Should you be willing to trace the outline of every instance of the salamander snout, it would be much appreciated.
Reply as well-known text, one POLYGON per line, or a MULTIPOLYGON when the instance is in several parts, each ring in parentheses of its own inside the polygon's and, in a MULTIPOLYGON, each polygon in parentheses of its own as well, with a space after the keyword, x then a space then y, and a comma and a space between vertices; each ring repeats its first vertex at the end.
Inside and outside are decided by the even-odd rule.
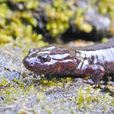
POLYGON ((34 66, 36 60, 34 59, 36 58, 31 58, 25 57, 23 61, 24 66, 30 70, 32 70, 34 66))

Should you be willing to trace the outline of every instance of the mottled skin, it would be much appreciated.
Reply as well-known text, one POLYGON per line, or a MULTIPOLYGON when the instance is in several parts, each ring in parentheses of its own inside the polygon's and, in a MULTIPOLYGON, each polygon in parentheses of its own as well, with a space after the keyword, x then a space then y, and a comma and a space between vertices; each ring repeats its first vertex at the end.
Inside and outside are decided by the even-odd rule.
POLYGON ((48 46, 38 49, 34 49, 30 50, 28 55, 24 58, 23 62, 26 68, 32 71, 36 74, 55 75, 72 75, 77 76, 81 75, 84 76, 88 76, 88 74, 94 83, 98 83, 102 78, 104 75, 104 73, 114 73, 114 42, 107 42, 109 43, 99 44, 95 46, 78 49, 70 49, 62 48, 52 45, 48 46))

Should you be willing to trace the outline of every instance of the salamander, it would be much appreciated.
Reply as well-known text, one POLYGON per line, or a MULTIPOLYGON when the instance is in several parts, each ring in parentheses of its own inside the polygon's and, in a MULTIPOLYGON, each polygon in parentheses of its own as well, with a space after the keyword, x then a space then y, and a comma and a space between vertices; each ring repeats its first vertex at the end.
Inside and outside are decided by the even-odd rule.
POLYGON ((30 70, 36 74, 53 75, 64 75, 83 76, 90 76, 90 81, 91 79, 94 84, 99 83, 99 82, 103 77, 105 73, 114 73, 114 41, 110 41, 110 42, 98 44, 94 46, 82 48, 73 49, 69 49, 60 47, 53 45, 46 46, 42 48, 36 49, 32 49, 30 50, 28 55, 23 59, 23 64, 24 64, 26 68, 30 70))

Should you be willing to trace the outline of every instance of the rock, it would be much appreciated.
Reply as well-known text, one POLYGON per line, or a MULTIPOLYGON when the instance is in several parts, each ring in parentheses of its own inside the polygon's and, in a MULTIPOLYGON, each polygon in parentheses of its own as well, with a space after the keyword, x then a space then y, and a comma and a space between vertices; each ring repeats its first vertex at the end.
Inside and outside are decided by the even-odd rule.
POLYGON ((7 80, 11 80, 15 78, 17 78, 17 79, 21 77, 23 73, 24 72, 26 71, 25 67, 24 67, 22 62, 24 55, 22 48, 14 47, 10 45, 6 45, 8 46, 2 47, 0 49, 0 79, 1 81, 4 75, 6 79, 7 80))

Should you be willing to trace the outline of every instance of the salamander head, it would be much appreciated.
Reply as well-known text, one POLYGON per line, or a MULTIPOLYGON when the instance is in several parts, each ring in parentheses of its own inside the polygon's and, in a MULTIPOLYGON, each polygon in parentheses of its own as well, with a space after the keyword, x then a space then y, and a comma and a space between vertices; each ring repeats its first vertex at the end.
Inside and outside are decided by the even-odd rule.
POLYGON ((23 62, 26 68, 32 71, 37 74, 60 74, 64 73, 68 74, 68 72, 74 69, 75 67, 76 69, 76 59, 74 59, 74 55, 73 54, 74 52, 71 53, 71 51, 61 48, 59 48, 55 46, 46 46, 48 47, 44 47, 39 49, 34 49, 30 50, 28 55, 24 58, 23 62))

